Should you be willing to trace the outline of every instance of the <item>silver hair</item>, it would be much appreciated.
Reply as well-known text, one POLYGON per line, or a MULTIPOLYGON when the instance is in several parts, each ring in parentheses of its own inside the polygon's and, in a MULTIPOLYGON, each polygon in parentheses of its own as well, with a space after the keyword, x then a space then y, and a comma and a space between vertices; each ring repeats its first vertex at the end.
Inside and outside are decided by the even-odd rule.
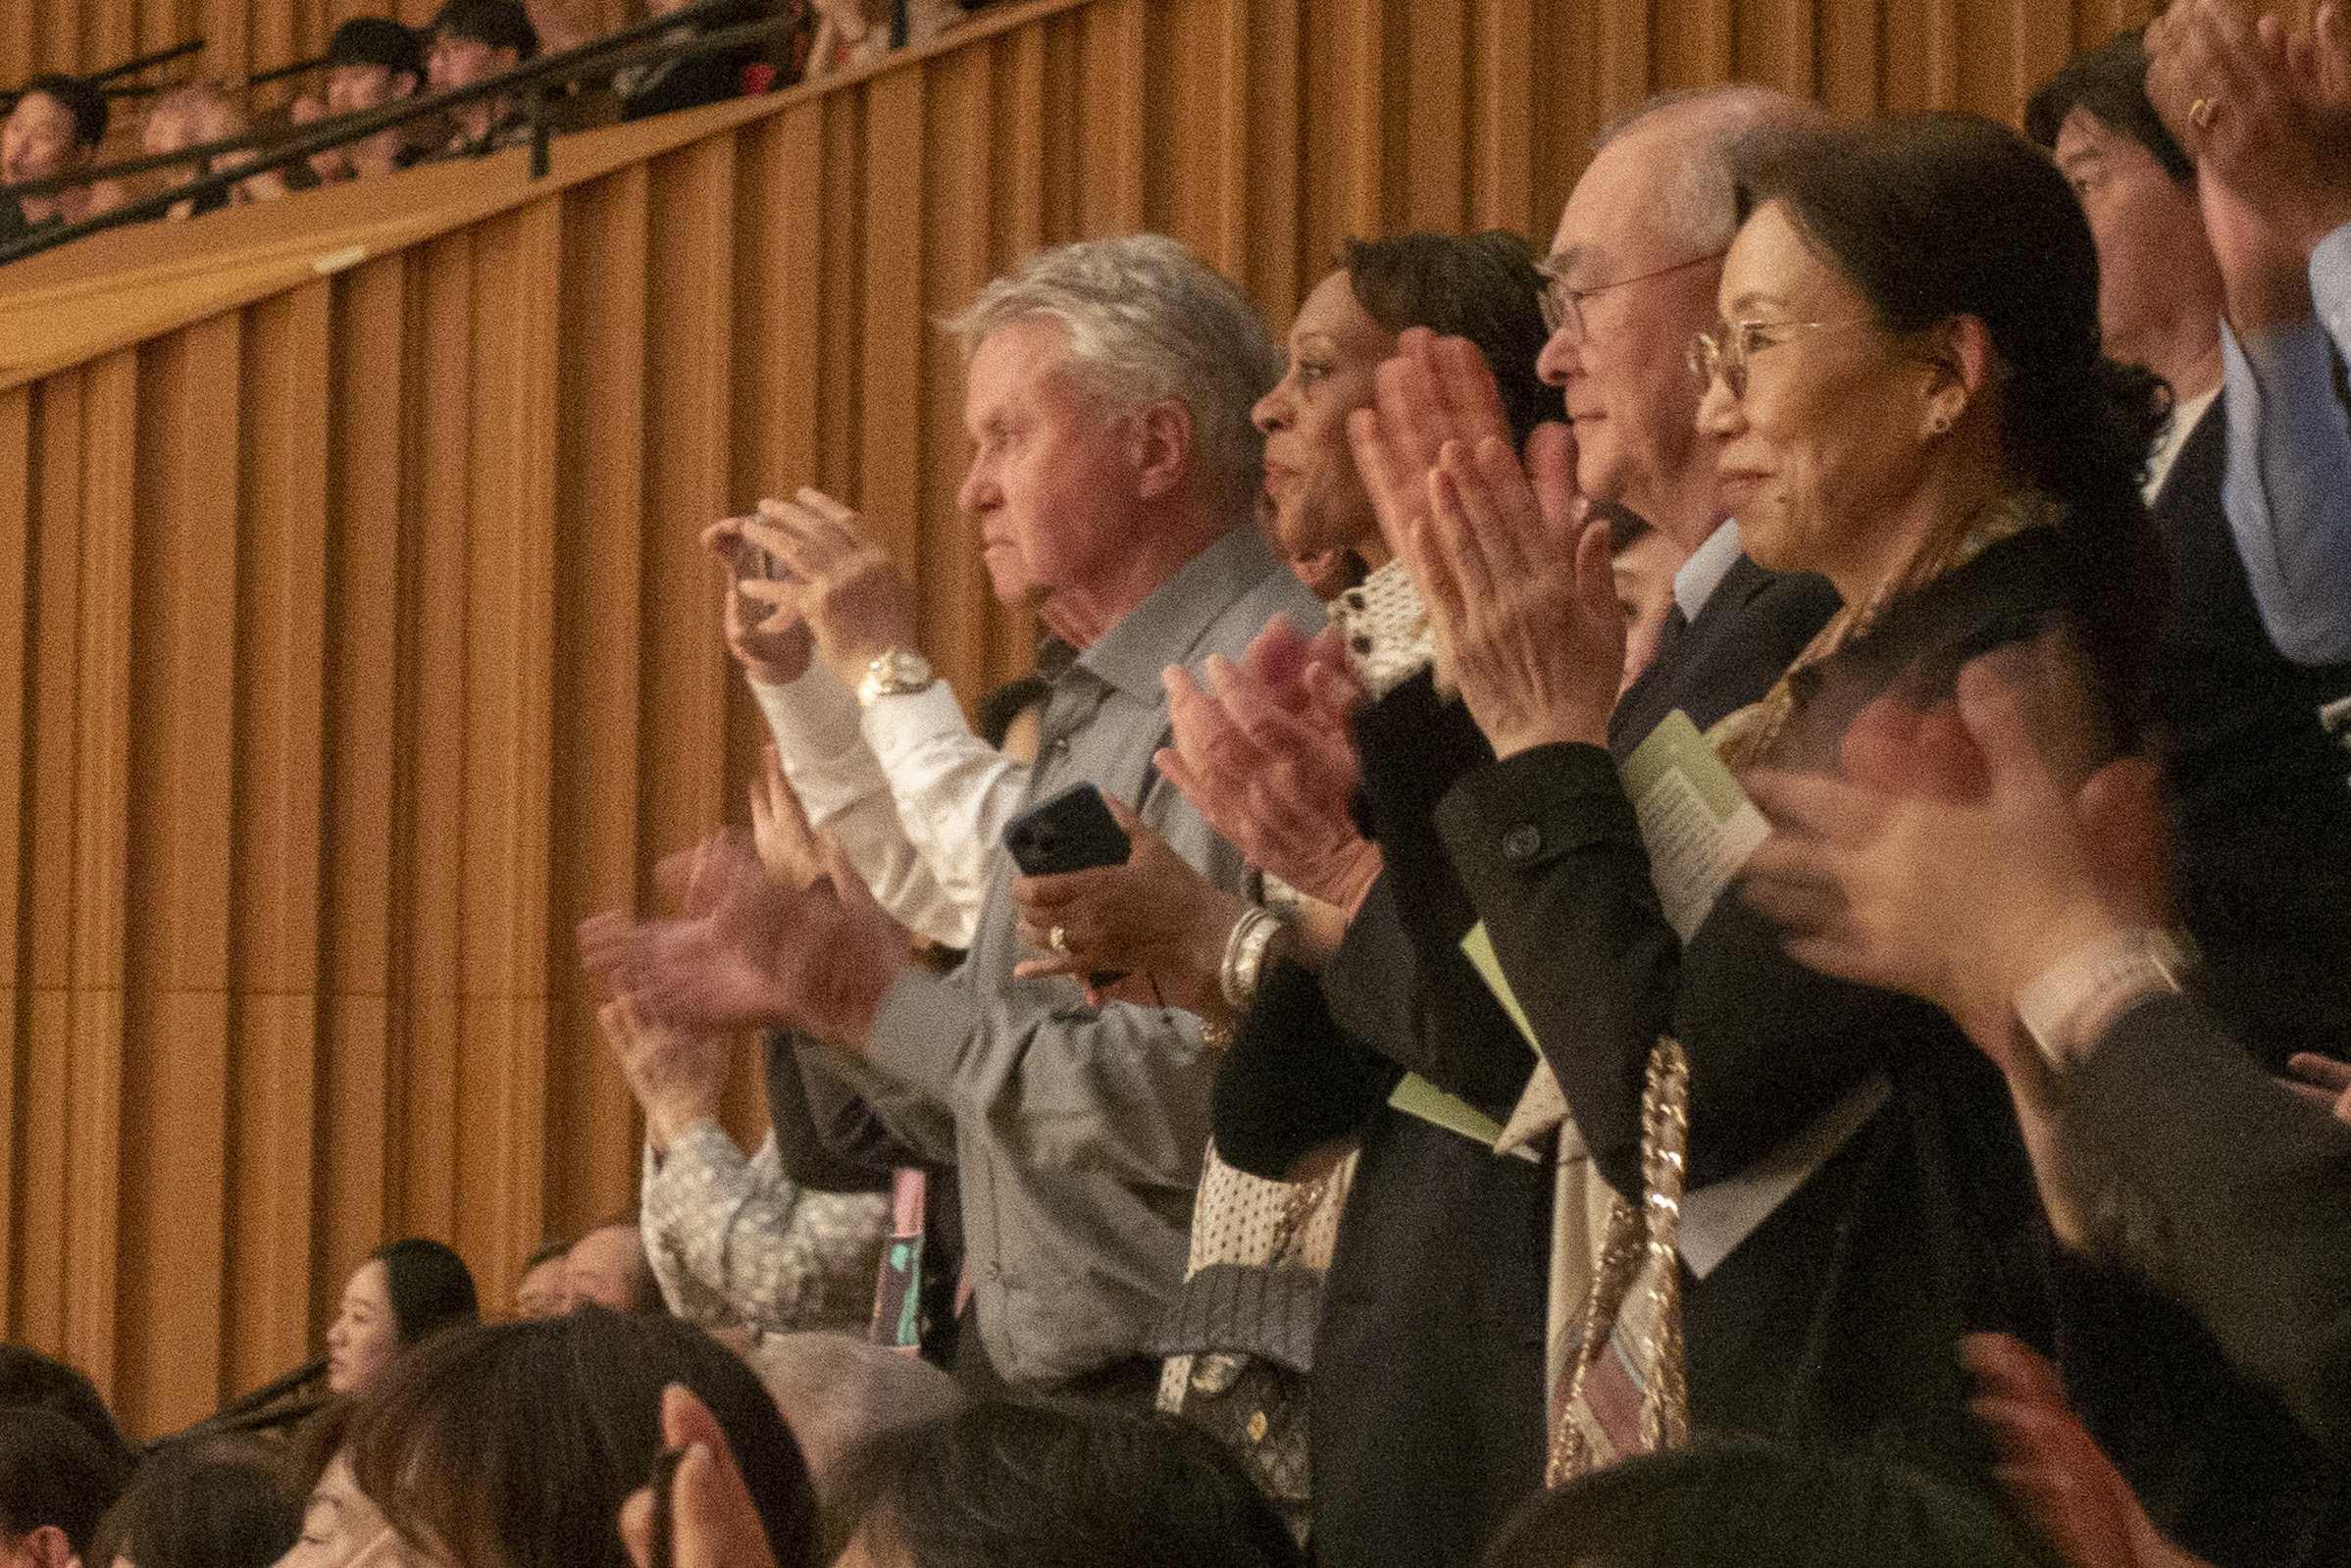
POLYGON ((1726 250, 1738 228, 1735 180, 1743 152, 1754 139, 1798 128, 1823 118, 1817 107, 1774 89, 1752 83, 1734 83, 1711 88, 1674 89, 1655 94, 1603 128, 1592 143, 1595 154, 1657 117, 1671 115, 1681 154, 1653 210, 1653 220, 1662 231, 1687 244, 1695 256, 1726 250))
POLYGON ((1261 485, 1262 437, 1251 421, 1252 406, 1281 378, 1283 357, 1263 320, 1235 285, 1166 235, 1142 234, 1072 243, 1029 255, 1012 272, 986 284, 968 311, 943 324, 960 338, 967 364, 983 339, 997 329, 1034 316, 1055 318, 1068 329, 1068 364, 1090 392, 1122 415, 1172 399, 1190 412, 1195 465, 1225 509, 1246 517, 1261 485))

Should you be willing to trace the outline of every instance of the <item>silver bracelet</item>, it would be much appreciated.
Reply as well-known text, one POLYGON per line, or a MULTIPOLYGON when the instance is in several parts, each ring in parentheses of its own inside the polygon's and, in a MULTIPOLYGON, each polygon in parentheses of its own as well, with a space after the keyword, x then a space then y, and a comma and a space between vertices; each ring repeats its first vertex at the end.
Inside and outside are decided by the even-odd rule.
POLYGON ((1244 912, 1229 934, 1219 973, 1220 989, 1228 1006, 1238 1013, 1249 1007, 1259 987, 1267 955, 1273 943, 1286 930, 1281 917, 1261 906, 1252 906, 1244 912))

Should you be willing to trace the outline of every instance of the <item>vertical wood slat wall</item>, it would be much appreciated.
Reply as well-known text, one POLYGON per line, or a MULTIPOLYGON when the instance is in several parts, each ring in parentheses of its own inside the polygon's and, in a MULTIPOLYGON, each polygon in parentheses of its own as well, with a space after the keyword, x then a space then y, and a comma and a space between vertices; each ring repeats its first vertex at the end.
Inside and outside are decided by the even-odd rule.
MULTIPOLYGON (((501 1306, 532 1244, 627 1204, 638 1169, 633 1109, 596 1037, 570 933, 585 914, 649 894, 653 861, 734 815, 761 733, 716 635, 719 571, 693 544, 701 525, 804 481, 853 498, 917 576, 932 647, 965 695, 1025 667, 1030 626, 997 607, 952 501, 963 459, 958 351, 933 325, 1027 249, 1078 236, 1158 228, 1190 242, 1282 324, 1346 235, 1409 228, 1513 228, 1545 240, 1595 129, 1653 90, 1743 76, 1816 94, 1842 114, 1953 104, 2014 119, 2026 86, 2070 51, 2136 18, 2123 0, 1095 0, 899 67, 251 305, 0 392, 0 559, 25 584, 0 632, 0 793, 18 812, 0 850, 0 979, 13 1071, 0 1077, 0 1330, 86 1366, 137 1431, 169 1430, 307 1355, 353 1262, 392 1234, 451 1239, 501 1306)), ((29 0, 0 31, 0 61, 51 61, 80 21, 73 0, 29 0)), ((122 26, 84 60, 155 42, 145 3, 122 26)), ((733 1119, 758 1125, 746 1071, 733 1119)), ((281 19, 248 36, 306 36, 281 19)))

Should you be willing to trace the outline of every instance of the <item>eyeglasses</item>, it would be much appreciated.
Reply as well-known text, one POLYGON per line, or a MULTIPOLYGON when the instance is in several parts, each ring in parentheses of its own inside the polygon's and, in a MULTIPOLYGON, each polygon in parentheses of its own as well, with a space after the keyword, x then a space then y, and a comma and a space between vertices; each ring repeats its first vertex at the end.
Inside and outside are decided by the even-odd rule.
POLYGON ((1753 355, 1765 348, 1778 345, 1783 339, 1767 334, 1869 324, 1870 317, 1800 322, 1719 321, 1712 331, 1694 334, 1688 349, 1687 366, 1704 388, 1719 378, 1735 399, 1745 397, 1748 364, 1753 355))
POLYGON ((1582 309, 1583 301, 1599 293, 1653 279, 1719 260, 1726 255, 1725 251, 1701 256, 1650 272, 1580 289, 1569 287, 1548 262, 1541 265, 1548 284, 1540 298, 1540 310, 1548 332, 1557 334, 1572 326, 1571 342, 1583 342, 1590 337, 1582 309))

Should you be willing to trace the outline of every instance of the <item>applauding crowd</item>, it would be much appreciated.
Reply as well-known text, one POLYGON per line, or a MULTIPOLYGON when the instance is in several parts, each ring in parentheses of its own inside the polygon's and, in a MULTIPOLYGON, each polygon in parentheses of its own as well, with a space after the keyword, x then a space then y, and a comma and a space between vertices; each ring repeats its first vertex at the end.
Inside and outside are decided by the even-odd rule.
MULTIPOLYGON (((1352 239, 1300 305, 1284 350, 1235 285, 1163 236, 1098 238, 1029 255, 956 316, 972 459, 959 493, 997 598, 1043 624, 1035 673, 964 704, 924 655, 923 599, 878 522, 810 487, 709 527, 725 639, 772 734, 746 817, 663 863, 661 908, 596 915, 579 933, 608 1042, 646 1123, 639 1209, 533 1259, 523 1322, 481 1324, 464 1265, 427 1241, 393 1242, 355 1274, 329 1347, 332 1395, 273 1478, 288 1562, 797 1564, 2070 1564, 2073 1568, 2340 1564, 2351 1539, 2351 758, 2331 732, 2351 676, 2351 41, 2334 2, 2298 26, 2189 0, 2068 65, 2032 94, 2024 134, 1956 113, 1835 126, 1810 104, 1745 84, 1653 100, 1604 134, 1544 253, 1507 232, 1352 239), (772 1132, 746 1155, 717 1114, 741 1037, 757 1037, 772 1132)), ((111 1496, 128 1461, 102 1410, 0 1389, 0 1546, 51 1561, 164 1563, 168 1497, 230 1497, 253 1455, 213 1431, 149 1457, 106 1521, 27 1501, 13 1453, 111 1496)))

